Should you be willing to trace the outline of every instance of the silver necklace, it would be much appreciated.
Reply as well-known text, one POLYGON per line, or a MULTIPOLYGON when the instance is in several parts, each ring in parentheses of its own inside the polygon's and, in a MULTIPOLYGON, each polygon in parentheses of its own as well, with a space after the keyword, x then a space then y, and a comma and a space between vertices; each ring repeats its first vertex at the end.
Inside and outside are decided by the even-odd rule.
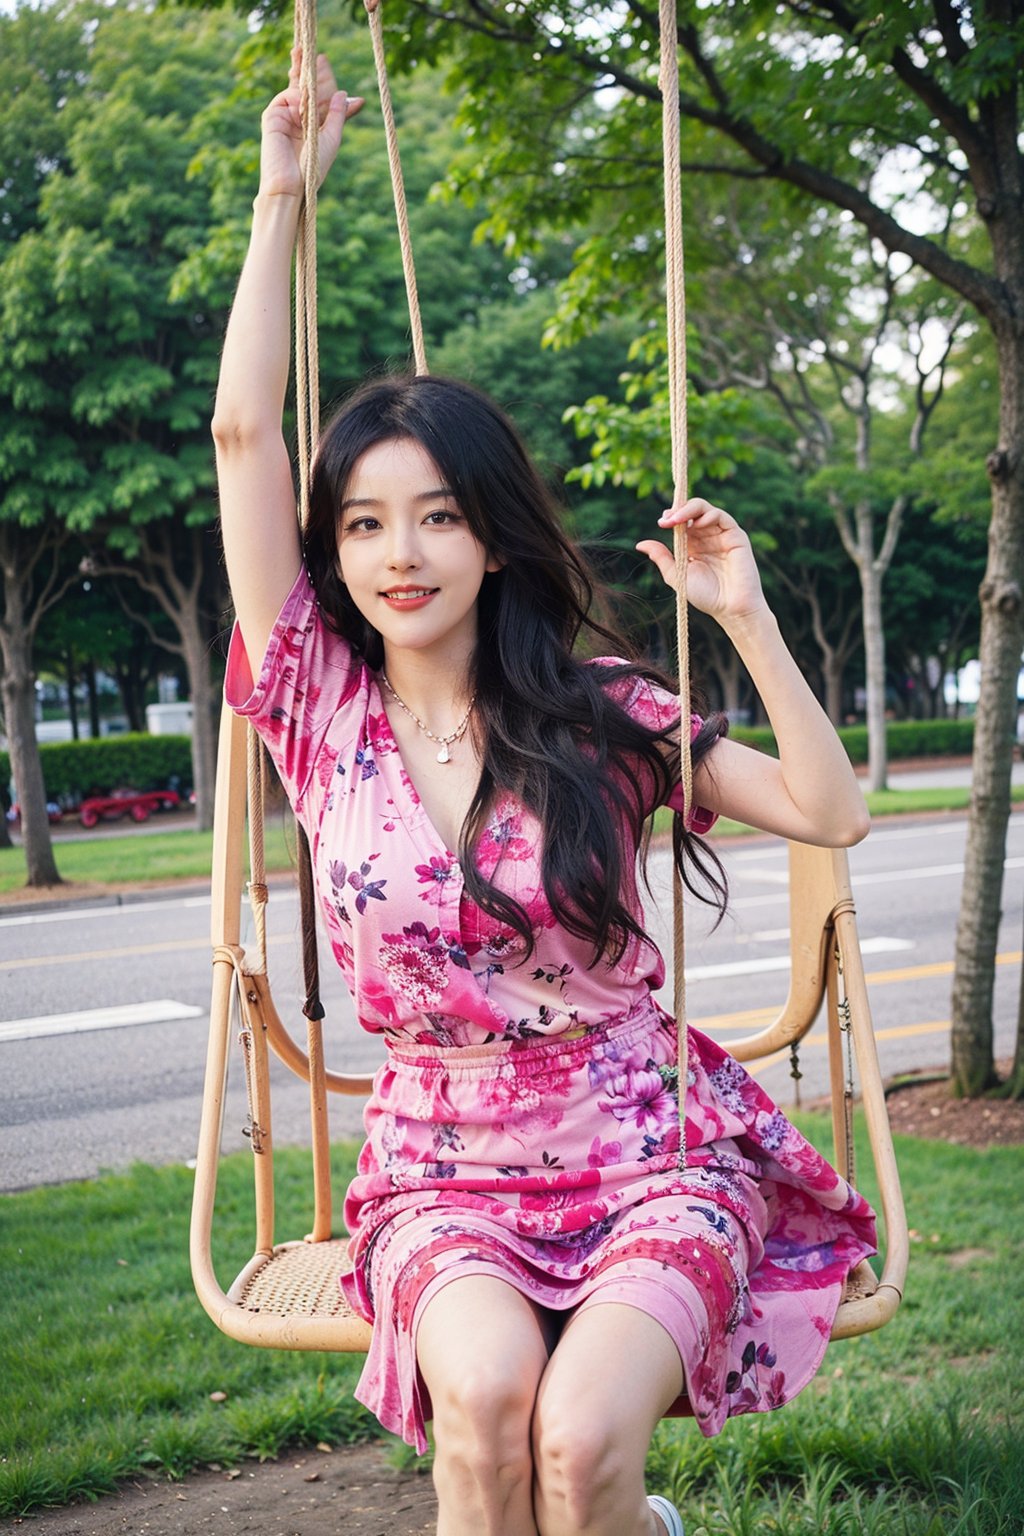
POLYGON ((440 744, 440 750, 437 754, 437 762, 444 764, 451 760, 450 747, 461 739, 466 732, 475 701, 475 693, 471 699, 465 715, 460 723, 453 732, 447 735, 437 735, 428 728, 402 699, 382 670, 381 679, 399 707, 412 719, 421 732, 430 739, 440 744))

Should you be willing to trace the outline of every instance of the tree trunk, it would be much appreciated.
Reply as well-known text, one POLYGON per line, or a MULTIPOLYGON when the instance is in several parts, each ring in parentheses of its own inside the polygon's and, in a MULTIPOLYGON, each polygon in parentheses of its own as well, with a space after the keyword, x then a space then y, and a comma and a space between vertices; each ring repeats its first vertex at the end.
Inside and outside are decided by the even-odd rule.
POLYGON ((717 635, 710 633, 710 629, 702 635, 710 668, 718 683, 724 712, 733 720, 740 711, 743 680, 746 674, 741 661, 733 647, 725 643, 720 643, 717 635))
POLYGON ((132 732, 144 732, 146 728, 144 701, 145 685, 136 657, 127 657, 123 665, 116 666, 114 675, 118 686, 122 707, 128 722, 128 729, 132 732))
POLYGON ((68 712, 72 730, 72 739, 78 741, 80 736, 77 700, 75 690, 77 682, 73 647, 69 646, 65 656, 66 683, 68 696, 68 712))
POLYGON ((1016 1048, 1010 1077, 1006 1087, 1007 1095, 1016 1099, 1024 1098, 1024 976, 1019 993, 1016 1048))
POLYGON ((3 661, 2 694, 11 766, 21 813, 21 829, 27 869, 28 887, 45 887, 62 883, 54 857, 46 804, 46 797, 35 727, 35 680, 31 666, 30 641, 23 625, 12 621, 11 595, 8 591, 7 622, 2 628, 3 661))
POLYGON ((957 1096, 976 1096, 994 1083, 992 1006, 1017 704, 1017 682, 1024 639, 1024 463, 1019 446, 1024 439, 1024 323, 1009 318, 996 330, 1001 386, 999 445, 987 461, 992 488, 992 518, 989 532, 987 569, 981 586, 980 693, 975 726, 971 795, 964 877, 956 939, 956 963, 952 999, 952 1089, 957 1096))
POLYGON ((88 659, 84 664, 83 671, 84 680, 86 685, 90 728, 90 736, 95 739, 100 737, 101 731, 99 708, 99 697, 96 679, 96 667, 92 659, 88 659))
POLYGON ((842 707, 844 660, 835 649, 830 648, 829 652, 822 657, 822 672, 824 691, 824 704, 829 720, 837 727, 842 724, 842 707))
POLYGON ((870 510, 857 509, 858 532, 862 553, 859 569, 863 609, 862 617, 865 658, 866 712, 868 738, 868 774, 866 788, 871 791, 884 790, 887 783, 886 705, 885 686, 885 642, 882 612, 882 574, 878 569, 872 546, 873 529, 870 510))
POLYGON ((198 829, 205 830, 212 827, 216 760, 216 732, 214 720, 214 691, 211 684, 209 651, 197 605, 189 615, 180 615, 180 630, 193 710, 192 733, 192 748, 193 786, 196 797, 196 824, 198 829))

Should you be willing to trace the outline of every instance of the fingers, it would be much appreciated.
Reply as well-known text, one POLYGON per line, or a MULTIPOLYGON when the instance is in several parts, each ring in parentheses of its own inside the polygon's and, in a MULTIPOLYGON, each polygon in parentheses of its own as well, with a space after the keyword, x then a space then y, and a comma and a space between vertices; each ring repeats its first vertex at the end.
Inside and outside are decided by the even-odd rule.
POLYGON ((669 528, 684 525, 692 528, 731 527, 736 526, 735 519, 723 509, 717 507, 702 498, 690 498, 680 506, 668 509, 658 518, 659 526, 669 528))
POLYGON ((672 587, 675 583, 675 572, 676 568, 674 554, 663 544, 654 540, 645 540, 636 544, 635 548, 639 552, 645 554, 655 564, 666 583, 672 587))
MULTIPOLYGON (((343 91, 338 90, 334 76, 326 55, 319 54, 317 60, 317 88, 318 124, 321 129, 325 126, 331 113, 341 113, 343 123, 358 113, 365 103, 364 97, 350 97, 343 91)), ((301 113, 301 87, 302 47, 296 44, 291 51, 288 89, 273 100, 277 103, 283 96, 298 123, 301 113)))

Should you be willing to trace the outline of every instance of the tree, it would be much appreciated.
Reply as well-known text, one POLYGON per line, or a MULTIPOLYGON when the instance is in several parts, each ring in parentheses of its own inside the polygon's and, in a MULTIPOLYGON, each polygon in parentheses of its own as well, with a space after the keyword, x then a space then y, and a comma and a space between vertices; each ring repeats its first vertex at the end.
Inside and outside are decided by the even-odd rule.
MULTIPOLYGON (((900 253, 976 310, 994 337, 1000 381, 996 445, 985 459, 991 490, 988 561, 980 590, 982 687, 978 711, 965 878, 957 933, 953 1009, 953 1076, 956 1092, 977 1094, 993 1082, 992 1001, 1018 672, 1024 638, 1024 460, 1016 448, 1024 438, 1024 160, 1020 146, 1020 85, 1024 55, 1024 6, 1020 0, 870 0, 680 0, 678 15, 690 230, 699 230, 694 183, 702 175, 772 179, 805 198, 809 216, 857 220, 887 253, 900 253)), ((522 0, 481 0, 444 8, 429 0, 392 0, 402 28, 396 50, 405 62, 447 57, 460 98, 460 116, 472 135, 472 167, 456 167, 455 182, 472 195, 486 188, 489 227, 515 239, 517 230, 580 219, 627 180, 635 195, 632 225, 614 218, 581 256, 569 288, 582 306, 598 291, 622 292, 621 270, 636 269, 639 224, 652 207, 642 191, 657 179, 656 10, 648 4, 603 5, 553 0, 539 8, 522 0)), ((658 223, 648 218, 644 253, 649 261, 658 223)))
POLYGON ((50 525, 40 530, 11 519, 0 520, 0 577, 2 581, 3 614, 0 624, 0 694, 13 776, 20 812, 29 885, 49 886, 61 883, 52 849, 43 780, 35 733, 35 673, 32 663, 34 640, 41 618, 58 603, 73 579, 62 566, 61 554, 67 541, 60 528, 50 525))
MULTIPOLYGON (((209 381, 216 367, 220 318, 173 301, 168 290, 175 269, 208 220, 205 192, 186 180, 197 104, 231 88, 230 57, 244 33, 240 23, 217 18, 180 19, 128 7, 101 13, 75 5, 63 13, 20 13, 2 24, 45 35, 44 57, 61 47, 65 74, 73 67, 75 90, 54 103, 49 132, 59 131, 59 148, 40 157, 35 201, 12 223, 16 233, 3 255, 0 409, 7 425, 2 465, 6 492, 0 513, 9 522, 42 527, 47 537, 87 536, 97 565, 102 553, 136 580, 164 560, 177 579, 147 589, 177 627, 195 705, 194 746, 197 792, 209 799, 214 749, 209 653, 219 614, 200 601, 216 583, 178 565, 194 566, 198 530, 212 523, 213 463, 208 431, 209 381)), ((15 618, 22 657, 4 668, 25 692, 29 650, 41 611, 18 614, 8 598, 7 614, 15 618)), ((217 569, 216 549, 210 539, 206 570, 217 569)), ((29 883, 42 878, 30 856, 29 883)))
POLYGON ((56 510, 81 486, 82 476, 70 438, 56 424, 50 411, 60 389, 59 378, 36 367, 31 303, 23 310, 23 293, 11 273, 38 265, 32 238, 42 190, 48 177, 67 163, 63 112, 78 96, 86 52, 80 26, 65 16, 26 10, 14 16, 0 16, 0 55, 4 88, 0 95, 0 443, 0 695, 19 802, 29 884, 48 885, 60 881, 53 854, 35 732, 35 679, 31 648, 38 619, 61 596, 60 551, 66 539, 56 510))
MULTIPOLYGON (((280 27, 252 38, 242 22, 222 15, 183 17, 139 4, 100 11, 86 5, 0 17, 1 143, 7 152, 0 210, 0 518, 6 530, 2 640, 5 704, 19 786, 24 784, 30 883, 56 879, 34 739, 32 645, 48 587, 35 579, 36 561, 72 533, 84 541, 87 570, 136 585, 132 613, 182 658, 194 707, 193 759, 200 825, 212 815, 215 683, 210 670, 228 606, 215 524, 213 457, 208 425, 224 320, 244 248, 243 220, 255 182, 259 110, 285 71, 289 40, 280 27)), ((324 199, 324 245, 345 259, 322 267, 321 299, 329 393, 406 350, 400 274, 385 166, 357 152, 348 157, 344 198, 324 199)), ((470 241, 471 214, 431 208, 424 233, 430 324, 506 290, 507 261, 470 241), (459 252, 445 245, 445 223, 464 226, 459 252)), ((427 186, 444 166, 436 139, 451 128, 429 112, 429 81, 411 105, 422 121, 409 184, 427 186)), ((372 75, 368 38, 350 23, 338 25, 344 52, 367 83, 372 75)))

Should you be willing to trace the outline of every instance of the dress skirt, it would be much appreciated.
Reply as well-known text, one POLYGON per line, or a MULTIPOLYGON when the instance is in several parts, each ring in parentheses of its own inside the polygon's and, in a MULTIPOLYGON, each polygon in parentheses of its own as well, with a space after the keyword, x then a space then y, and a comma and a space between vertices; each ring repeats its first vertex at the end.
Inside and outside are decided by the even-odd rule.
POLYGON ((352 1308, 376 1326, 356 1395, 386 1427, 423 1452, 431 1404, 416 1362, 416 1331, 424 1307, 443 1285, 470 1274, 498 1277, 538 1305, 561 1313, 609 1301, 633 1305, 661 1323, 677 1345, 685 1378, 686 1407, 706 1435, 716 1434, 730 1415, 779 1407, 805 1387, 820 1365, 848 1272, 876 1247, 871 1208, 812 1147, 739 1064, 707 1037, 691 1028, 686 1098, 687 1168, 679 1171, 676 1026, 651 998, 625 1016, 577 1035, 454 1047, 391 1042, 366 1111, 367 1140, 346 1203, 354 1269, 341 1281, 352 1308))

